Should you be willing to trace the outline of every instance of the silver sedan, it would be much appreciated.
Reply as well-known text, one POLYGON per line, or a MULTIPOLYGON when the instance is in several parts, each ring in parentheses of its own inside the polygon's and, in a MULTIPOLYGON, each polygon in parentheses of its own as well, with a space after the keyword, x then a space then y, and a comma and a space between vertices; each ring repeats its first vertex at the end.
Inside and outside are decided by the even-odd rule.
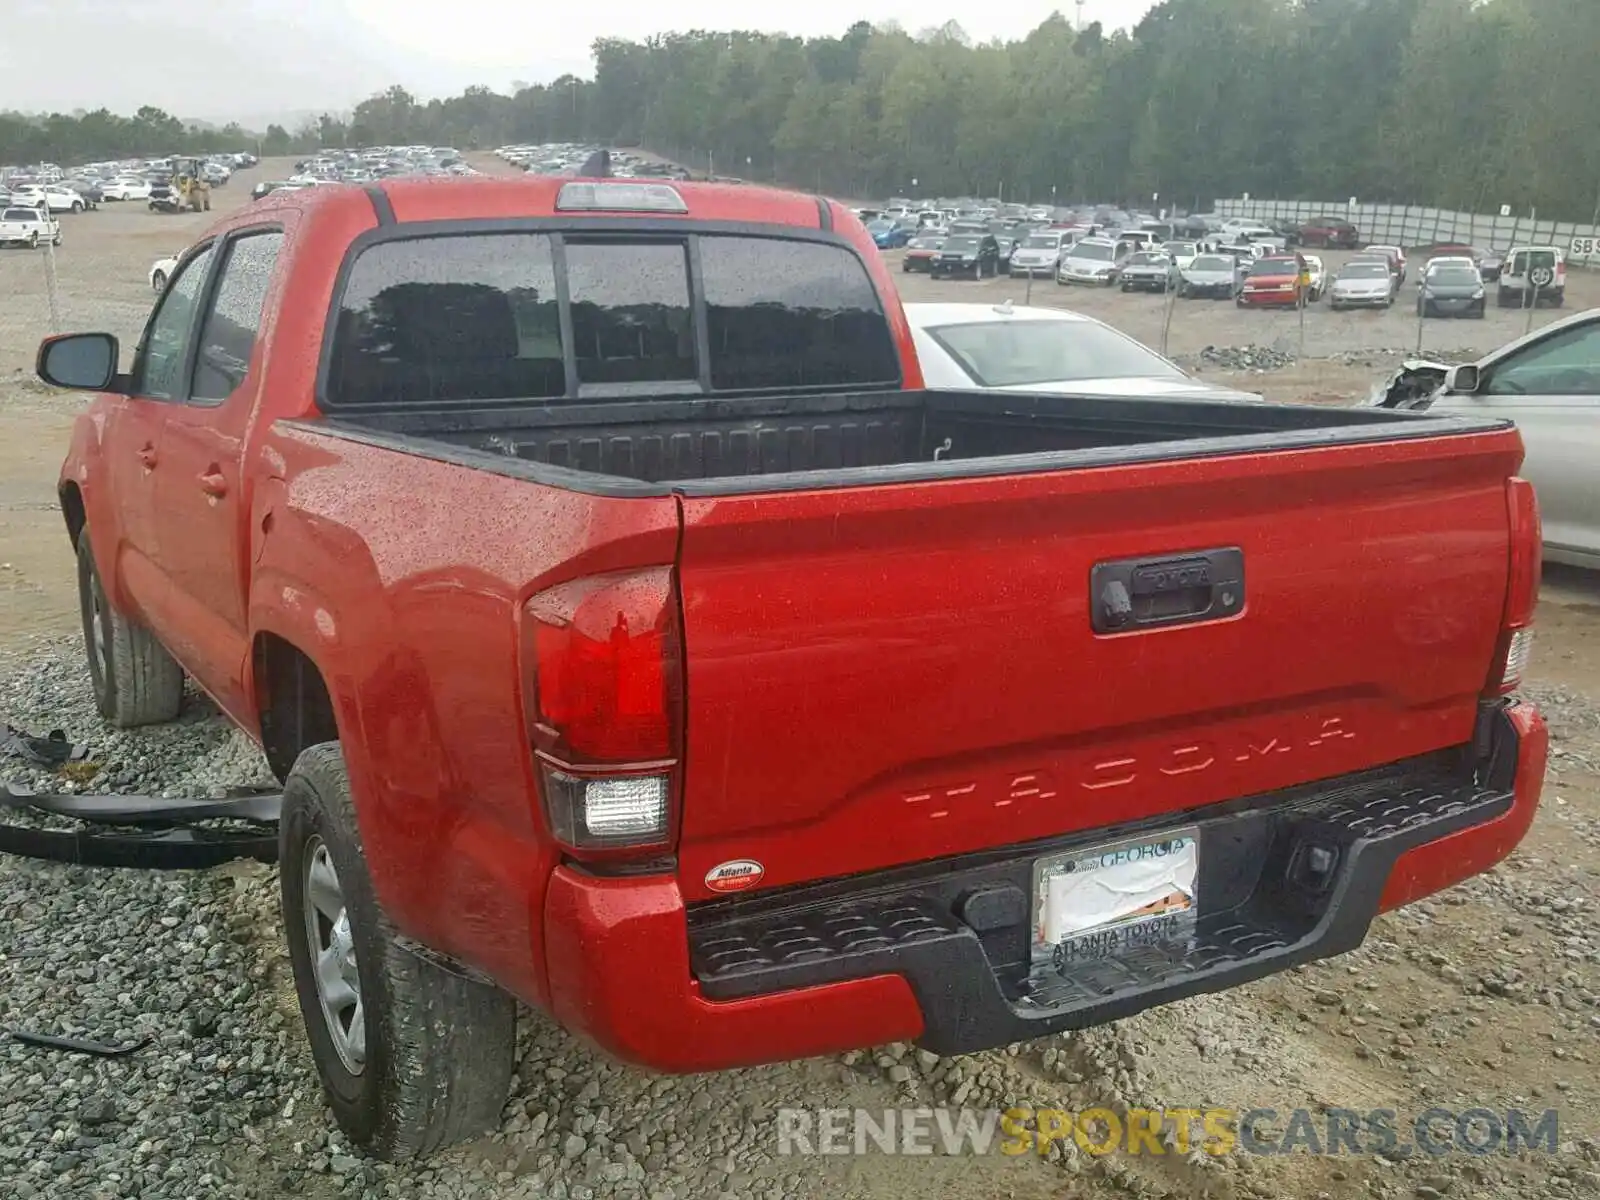
POLYGON ((1534 484, 1541 508, 1545 557, 1551 561, 1580 567, 1600 568, 1600 308, 1553 323, 1516 340, 1472 364, 1452 368, 1429 409, 1509 418, 1520 430, 1527 455, 1520 473, 1534 484))

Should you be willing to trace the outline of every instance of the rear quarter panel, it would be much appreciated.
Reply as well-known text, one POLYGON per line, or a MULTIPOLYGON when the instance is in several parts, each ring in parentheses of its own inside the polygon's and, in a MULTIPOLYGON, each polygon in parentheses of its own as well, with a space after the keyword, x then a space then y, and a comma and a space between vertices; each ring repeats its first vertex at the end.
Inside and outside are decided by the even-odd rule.
POLYGON ((593 572, 674 562, 679 517, 673 498, 615 499, 568 491, 330 436, 311 425, 294 423, 274 428, 266 452, 277 464, 271 484, 259 490, 250 613, 252 628, 281 635, 319 663, 333 696, 366 853, 381 903, 404 933, 486 971, 527 1000, 543 999, 541 927, 534 917, 557 856, 539 815, 523 713, 518 648, 520 606, 534 591, 593 572))

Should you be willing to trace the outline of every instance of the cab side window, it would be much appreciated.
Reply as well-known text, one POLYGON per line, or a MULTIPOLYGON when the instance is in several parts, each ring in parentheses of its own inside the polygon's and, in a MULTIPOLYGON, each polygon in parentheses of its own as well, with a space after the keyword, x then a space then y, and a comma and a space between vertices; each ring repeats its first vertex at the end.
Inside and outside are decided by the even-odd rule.
POLYGON ((189 352, 193 345, 196 312, 215 254, 215 246, 210 246, 184 264, 161 298, 146 331, 133 372, 133 395, 165 400, 181 400, 189 352))
POLYGON ((1495 366, 1490 373, 1484 394, 1498 396, 1600 396, 1600 321, 1568 329, 1529 347, 1495 366))
POLYGON ((248 234, 231 241, 212 301, 201 328, 191 396, 194 401, 215 403, 223 400, 243 383, 255 347, 266 296, 285 236, 279 231, 248 234))

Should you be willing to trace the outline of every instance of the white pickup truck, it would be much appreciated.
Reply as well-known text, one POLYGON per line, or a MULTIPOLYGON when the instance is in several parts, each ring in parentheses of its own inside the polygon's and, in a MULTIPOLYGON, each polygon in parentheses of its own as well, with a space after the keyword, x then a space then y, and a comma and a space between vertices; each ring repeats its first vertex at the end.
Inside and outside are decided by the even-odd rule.
POLYGON ((0 210, 0 246, 25 246, 31 248, 47 243, 57 246, 61 244, 60 225, 43 210, 26 206, 14 205, 0 210))

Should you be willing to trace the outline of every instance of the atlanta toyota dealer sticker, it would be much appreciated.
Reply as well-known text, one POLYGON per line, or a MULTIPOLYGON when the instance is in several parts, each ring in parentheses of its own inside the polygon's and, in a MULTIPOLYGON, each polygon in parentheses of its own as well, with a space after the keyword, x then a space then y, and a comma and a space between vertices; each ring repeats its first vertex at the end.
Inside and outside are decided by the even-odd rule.
POLYGON ((741 859, 722 863, 712 868, 705 876, 705 884, 708 889, 720 893, 730 893, 748 889, 758 884, 764 875, 764 866, 755 860, 741 859))

